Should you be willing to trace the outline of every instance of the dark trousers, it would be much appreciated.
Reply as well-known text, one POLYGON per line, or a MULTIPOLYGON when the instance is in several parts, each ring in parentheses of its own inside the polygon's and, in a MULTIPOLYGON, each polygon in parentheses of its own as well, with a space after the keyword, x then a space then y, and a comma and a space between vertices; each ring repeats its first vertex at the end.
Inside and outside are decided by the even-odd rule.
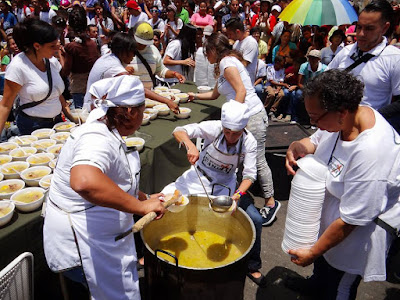
POLYGON ((20 112, 16 117, 16 123, 18 128, 21 135, 29 135, 35 130, 43 128, 52 128, 55 124, 63 121, 61 115, 62 114, 60 114, 55 117, 51 119, 39 118, 29 116, 22 112, 20 112))

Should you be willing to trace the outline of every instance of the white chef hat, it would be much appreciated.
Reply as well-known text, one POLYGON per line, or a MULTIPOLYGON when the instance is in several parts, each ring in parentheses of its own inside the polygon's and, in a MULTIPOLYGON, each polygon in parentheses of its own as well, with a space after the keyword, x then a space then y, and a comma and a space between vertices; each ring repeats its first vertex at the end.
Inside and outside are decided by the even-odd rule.
POLYGON ((100 80, 92 84, 89 90, 90 94, 96 98, 92 101, 96 108, 90 112, 87 123, 89 123, 106 115, 108 108, 113 107, 136 107, 144 104, 145 100, 144 87, 138 77, 127 75, 123 75, 115 77, 100 80))
POLYGON ((233 131, 239 131, 245 128, 248 122, 249 118, 249 110, 247 105, 234 100, 227 101, 222 107, 221 118, 222 126, 233 131))

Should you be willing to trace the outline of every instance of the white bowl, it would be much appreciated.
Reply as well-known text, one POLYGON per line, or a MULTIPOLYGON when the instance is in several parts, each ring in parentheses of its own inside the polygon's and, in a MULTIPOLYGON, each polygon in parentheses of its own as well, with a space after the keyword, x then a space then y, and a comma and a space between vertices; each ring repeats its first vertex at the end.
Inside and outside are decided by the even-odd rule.
POLYGON ((5 143, 0 143, 0 154, 9 154, 10 151, 19 147, 19 145, 17 143, 13 142, 3 142, 5 143))
POLYGON ((180 103, 180 99, 177 97, 176 96, 174 100, 172 100, 175 104, 179 104, 180 103))
POLYGON ((31 135, 34 136, 35 136, 39 139, 49 139, 51 135, 55 133, 55 130, 48 128, 42 128, 44 129, 40 129, 33 131, 31 135))
POLYGON ((25 181, 26 185, 31 186, 35 186, 33 187, 39 186, 39 181, 45 176, 49 175, 52 171, 50 167, 42 166, 35 166, 37 167, 32 167, 27 169, 22 172, 21 173, 21 178, 25 181))
POLYGON ((186 107, 181 107, 179 108, 180 112, 181 113, 176 114, 175 116, 180 119, 184 119, 189 117, 191 112, 191 109, 186 107))
POLYGON ((160 93, 159 95, 166 98, 171 100, 173 96, 173 94, 168 92, 162 92, 164 93, 160 93))
POLYGON ((127 147, 131 147, 135 146, 138 152, 139 150, 139 152, 143 149, 145 142, 145 140, 141 138, 137 137, 130 137, 132 138, 127 138, 126 137, 125 142, 127 146, 127 147))
POLYGON ((212 88, 207 86, 198 86, 197 88, 199 93, 204 93, 208 92, 212 90, 212 88))
POLYGON ((55 155, 51 153, 41 153, 33 155, 29 157, 28 157, 26 161, 33 167, 40 166, 48 166, 50 161, 54 159, 55 155))
MULTIPOLYGON (((85 109, 73 109, 70 111, 72 116, 78 119, 79 118, 83 124, 84 123, 85 123, 89 115, 88 111, 85 109)), ((74 129, 76 127, 72 127, 70 130, 74 129)))
POLYGON ((13 142, 17 144, 22 147, 27 147, 32 146, 30 145, 39 139, 35 136, 29 135, 22 135, 24 136, 13 137, 9 139, 9 142, 13 142))
POLYGON ((10 155, 14 161, 25 161, 27 158, 28 157, 34 154, 38 151, 35 147, 23 147, 15 149, 11 151, 10 150, 10 155))
POLYGON ((8 200, 3 200, 5 201, 0 201, 0 227, 5 225, 9 222, 10 222, 14 213, 15 207, 14 203, 13 202, 8 200), (8 210, 7 211, 4 215, 4 210, 8 210))
POLYGON ((150 120, 152 120, 156 119, 156 118, 158 114, 158 110, 150 108, 146 108, 144 111, 144 115, 145 114, 150 116, 150 120))
POLYGON ((153 108, 154 106, 162 104, 162 103, 157 101, 146 98, 145 101, 145 107, 148 108, 153 108))
POLYGON ((168 91, 168 87, 162 86, 158 86, 154 88, 154 91, 160 91, 164 92, 168 91))
POLYGON ((326 177, 328 173, 328 168, 327 164, 319 160, 318 158, 311 154, 309 154, 302 158, 298 160, 297 159, 297 164, 299 168, 300 168, 306 173, 314 179, 321 182, 325 182, 326 181, 326 177))
MULTIPOLYGON (((168 207, 168 210, 174 213, 180 212, 185 209, 188 203, 189 205, 189 201, 188 197, 184 196, 181 196, 177 203, 174 204, 168 207)), ((168 193, 165 197, 165 201, 169 200, 168 199, 169 194, 168 193)), ((173 195, 171 194, 170 194, 171 196, 173 195)))
POLYGON ((70 135, 70 132, 59 132, 54 134, 50 137, 53 141, 54 140, 58 143, 62 143, 64 144, 70 135))
POLYGON ((2 154, 1 156, 0 154, 0 165, 3 165, 4 164, 12 161, 12 157, 11 156, 6 154, 2 154))
POLYGON ((174 96, 177 97, 181 103, 184 103, 188 101, 189 97, 190 96, 186 93, 179 93, 174 96))
POLYGON ((53 169, 56 167, 57 159, 57 158, 54 159, 49 162, 49 167, 53 169))
POLYGON ((39 140, 33 143, 32 142, 32 147, 35 147, 38 151, 39 152, 45 152, 47 148, 48 148, 52 146, 56 145, 57 141, 52 139, 42 139, 44 140, 39 140))
POLYGON ((19 179, 20 177, 20 175, 19 174, 26 169, 29 168, 30 164, 28 162, 20 161, 15 161, 17 162, 13 162, 7 163, 5 164, 0 167, 0 172, 3 173, 5 179, 19 179), (13 170, 11 169, 14 169, 19 172, 16 172, 13 170))
POLYGON ((0 182, 0 199, 10 199, 11 196, 16 192, 24 188, 25 187, 25 183, 23 180, 19 179, 9 179, 11 180, 7 180, 0 182), (6 189, 10 189, 11 187, 11 190, 6 191, 6 189))
POLYGON ((147 125, 150 121, 150 116, 147 114, 143 114, 143 117, 141 125, 147 125))
POLYGON ((51 181, 53 174, 51 174, 44 176, 39 182, 39 186, 44 189, 48 189, 50 187, 51 181))
POLYGON ((58 157, 59 154, 63 146, 63 144, 57 144, 55 145, 50 147, 46 149, 46 152, 52 154, 56 157, 58 157))
POLYGON ((55 124, 53 128, 58 132, 69 132, 71 128, 75 127, 76 125, 75 123, 67 121, 68 122, 62 122, 55 124))
POLYGON ((44 189, 37 187, 30 187, 19 191, 15 193, 11 196, 11 199, 14 203, 17 209, 23 212, 30 212, 35 210, 42 206, 43 200, 44 200, 44 196, 46 191, 44 189), (20 198, 26 198, 33 194, 33 193, 37 193, 38 198, 32 201, 26 203, 21 201, 22 199, 20 198))
POLYGON ((169 89, 168 92, 174 94, 180 94, 181 92, 181 90, 177 89, 169 89))
POLYGON ((170 112, 170 111, 169 107, 165 104, 163 104, 159 105, 153 106, 155 107, 153 108, 158 110, 158 115, 161 116, 165 116, 169 114, 170 112))

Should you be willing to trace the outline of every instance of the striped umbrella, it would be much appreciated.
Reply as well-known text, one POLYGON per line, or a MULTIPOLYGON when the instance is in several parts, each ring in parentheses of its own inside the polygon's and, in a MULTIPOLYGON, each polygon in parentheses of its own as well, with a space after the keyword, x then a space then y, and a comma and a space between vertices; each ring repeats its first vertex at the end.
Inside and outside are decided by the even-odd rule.
POLYGON ((279 16, 280 19, 286 21, 291 24, 312 25, 334 25, 351 24, 359 19, 353 7, 349 4, 348 0, 294 0, 285 8, 279 16))

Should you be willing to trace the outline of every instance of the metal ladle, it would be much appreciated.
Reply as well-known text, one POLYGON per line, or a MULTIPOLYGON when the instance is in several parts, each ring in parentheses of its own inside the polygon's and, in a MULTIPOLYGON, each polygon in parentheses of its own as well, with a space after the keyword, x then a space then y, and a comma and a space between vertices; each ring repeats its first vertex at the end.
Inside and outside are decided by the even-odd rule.
POLYGON ((211 198, 210 197, 202 181, 198 170, 196 166, 194 166, 194 168, 201 184, 207 197, 209 200, 211 207, 214 211, 218 213, 222 213, 227 212, 230 208, 232 206, 233 202, 232 198, 229 196, 218 196, 211 198))

